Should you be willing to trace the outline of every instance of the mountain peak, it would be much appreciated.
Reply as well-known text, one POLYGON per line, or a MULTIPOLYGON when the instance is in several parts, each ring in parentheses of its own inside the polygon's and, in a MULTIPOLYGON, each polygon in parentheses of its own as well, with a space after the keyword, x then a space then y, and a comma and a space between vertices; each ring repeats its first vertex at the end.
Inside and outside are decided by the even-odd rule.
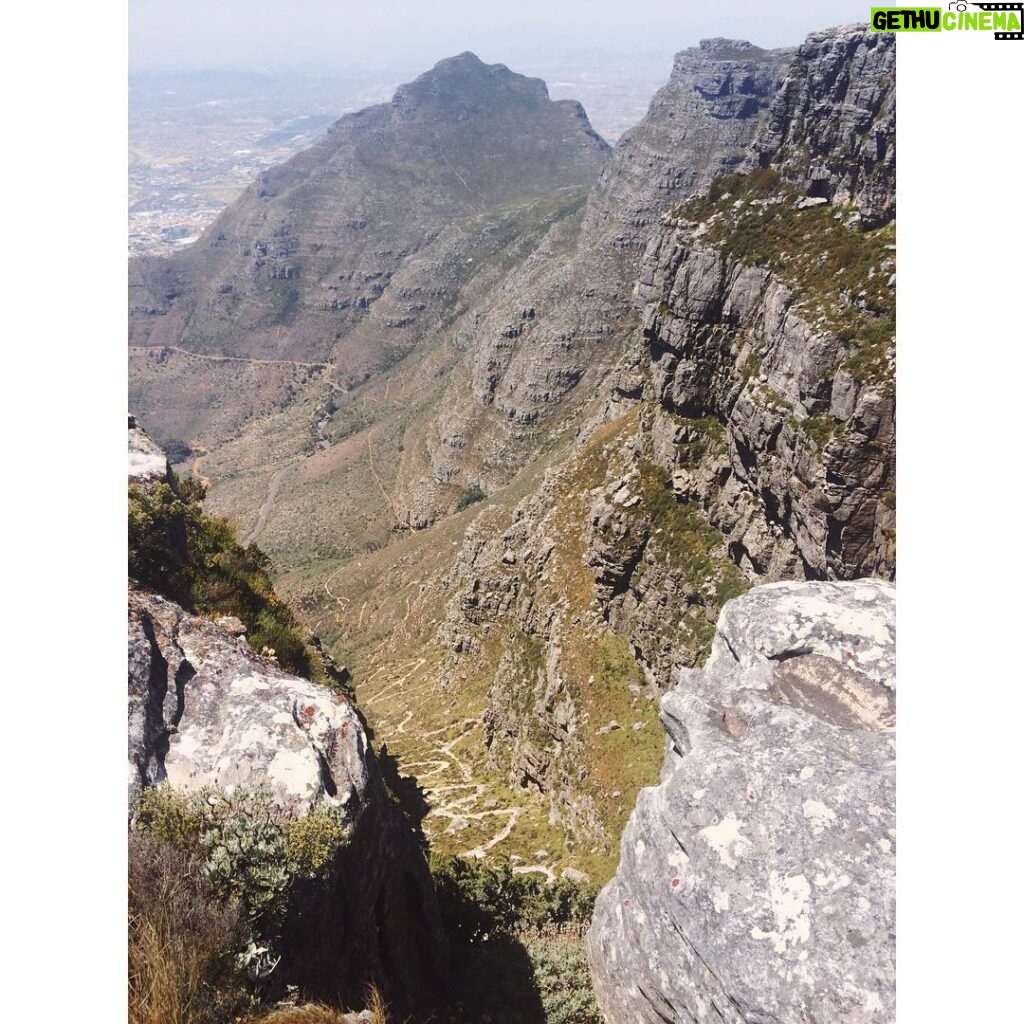
POLYGON ((540 79, 532 78, 516 73, 503 64, 487 64, 471 51, 465 51, 457 55, 440 60, 428 71, 417 77, 413 82, 400 86, 396 92, 393 102, 400 105, 411 100, 436 99, 444 101, 478 95, 482 98, 488 95, 508 97, 534 103, 547 101, 549 96, 546 84, 540 79))
POLYGON ((715 37, 700 40, 697 49, 701 54, 720 59, 732 60, 757 59, 765 53, 764 49, 746 40, 715 37))

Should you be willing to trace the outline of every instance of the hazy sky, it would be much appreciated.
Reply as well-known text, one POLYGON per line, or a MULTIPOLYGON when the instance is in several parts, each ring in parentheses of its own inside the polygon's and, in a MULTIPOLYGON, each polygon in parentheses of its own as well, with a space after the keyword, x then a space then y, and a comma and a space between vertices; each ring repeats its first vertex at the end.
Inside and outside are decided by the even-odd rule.
POLYGON ((708 36, 742 37, 765 47, 797 44, 810 30, 868 19, 868 0, 806 0, 799 4, 767 4, 753 0, 718 0, 511 0, 497 4, 484 0, 185 0, 129 0, 130 64, 132 71, 159 69, 253 69, 306 67, 342 70, 346 67, 403 66, 424 70, 439 59, 469 49, 486 61, 513 64, 522 55, 599 49, 623 53, 672 53, 708 36))

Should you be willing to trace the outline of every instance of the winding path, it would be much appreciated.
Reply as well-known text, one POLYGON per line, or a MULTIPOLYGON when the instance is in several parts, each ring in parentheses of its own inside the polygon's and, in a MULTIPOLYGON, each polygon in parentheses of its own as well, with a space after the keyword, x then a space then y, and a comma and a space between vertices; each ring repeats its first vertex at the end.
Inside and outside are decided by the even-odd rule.
POLYGON ((287 365, 334 370, 335 363, 303 361, 284 359, 275 359, 233 356, 221 354, 195 352, 178 346, 158 344, 160 345, 129 345, 129 351, 157 351, 166 350, 173 351, 191 358, 202 360, 218 362, 236 362, 259 365, 287 365))
POLYGON ((269 482, 267 494, 261 508, 255 525, 248 535, 242 541, 243 546, 247 547, 255 542, 263 528, 269 515, 281 484, 288 472, 295 468, 296 463, 289 463, 274 473, 269 482))

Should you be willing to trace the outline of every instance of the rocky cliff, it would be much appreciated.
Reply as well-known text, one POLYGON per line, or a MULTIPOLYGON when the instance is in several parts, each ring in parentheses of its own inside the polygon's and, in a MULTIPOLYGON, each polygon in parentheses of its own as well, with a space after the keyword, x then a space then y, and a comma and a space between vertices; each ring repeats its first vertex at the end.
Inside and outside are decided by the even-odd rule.
POLYGON ((895 1019, 895 662, 894 589, 880 580, 841 583, 780 583, 758 587, 724 607, 705 669, 686 671, 662 701, 661 719, 669 739, 659 786, 643 790, 623 837, 618 872, 599 897, 588 945, 598 999, 609 1023, 674 1021, 793 1024, 879 1024, 895 1019))
MULTIPOLYGON (((592 770, 608 741, 596 734, 625 712, 638 727, 635 744, 643 748, 642 690, 611 699, 594 648, 629 686, 663 691, 680 670, 705 658, 719 608, 757 580, 893 577, 895 564, 894 224, 866 229, 856 189, 844 193, 837 178, 830 198, 806 194, 785 179, 791 168, 781 145, 778 166, 755 166, 777 130, 767 121, 750 148, 748 173, 723 175, 660 218, 639 267, 634 299, 641 309, 639 326, 617 366, 606 374, 587 419, 549 464, 543 482, 505 518, 480 516, 446 582, 454 592, 440 637, 456 654, 448 661, 449 680, 469 677, 460 651, 477 658, 493 649, 496 628, 508 637, 491 662, 494 673, 486 719, 492 759, 522 785, 536 786, 552 796, 552 815, 581 837, 600 838, 612 816, 592 770), (523 660, 534 647, 545 655, 523 660)), ((803 137, 818 137, 818 126, 839 120, 855 126, 843 137, 857 149, 886 124, 883 151, 891 153, 895 139, 886 113, 892 92, 892 40, 872 41, 862 28, 815 34, 795 55, 783 81, 833 82, 801 116, 803 137)), ((880 210, 892 212, 892 192, 874 194, 880 210)), ((781 85, 771 110, 793 94, 781 85)))
POLYGON ((766 123, 755 144, 756 162, 761 166, 780 166, 785 177, 809 196, 825 198, 838 205, 851 205, 858 210, 866 227, 878 227, 892 219, 895 212, 895 35, 865 31, 861 26, 847 26, 833 31, 812 33, 798 50, 773 102, 766 123))
MULTIPOLYGON (((343 693, 283 671, 270 649, 260 654, 247 643, 246 628, 237 617, 190 615, 178 603, 131 583, 128 612, 128 769, 132 807, 148 787, 165 786, 182 795, 260 793, 277 819, 287 823, 324 810, 343 823, 344 840, 319 885, 311 882, 292 899, 273 979, 278 990, 289 984, 312 996, 360 1006, 371 980, 400 1012, 422 1018, 443 997, 447 966, 445 941, 433 887, 421 849, 408 822, 389 795, 359 713, 343 693)), ((129 479, 138 486, 160 486, 171 477, 160 449, 131 421, 129 433, 129 479)))
POLYGON ((646 304, 643 324, 653 391, 658 403, 659 450, 682 498, 702 501, 709 521, 725 535, 733 561, 760 577, 844 578, 894 574, 895 406, 893 387, 895 236, 884 230, 869 235, 841 220, 844 211, 812 205, 769 172, 725 180, 701 201, 684 205, 650 243, 637 292, 646 304), (710 457, 694 463, 688 446, 696 419, 712 419, 720 443, 710 457), (812 237, 812 245, 793 244, 812 237))

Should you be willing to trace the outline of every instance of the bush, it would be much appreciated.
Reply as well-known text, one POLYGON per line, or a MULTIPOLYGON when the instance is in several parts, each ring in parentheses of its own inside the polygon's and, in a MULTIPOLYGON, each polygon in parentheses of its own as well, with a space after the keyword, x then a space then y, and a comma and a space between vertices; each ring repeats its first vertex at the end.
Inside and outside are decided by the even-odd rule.
POLYGON ((289 860, 294 866, 296 873, 307 876, 315 875, 328 866, 346 840, 347 834, 342 814, 335 808, 323 806, 317 808, 305 816, 288 823, 285 828, 285 840, 289 860))
POLYGON ((593 993, 589 965, 584 944, 579 939, 541 938, 527 939, 526 948, 534 971, 534 983, 544 1009, 545 1024, 602 1024, 603 1019, 593 993))
POLYGON ((129 1024, 217 1024, 235 1018, 251 1005, 243 975, 235 956, 248 940, 249 933, 239 903, 222 899, 213 892, 203 872, 201 853, 137 831, 129 837, 129 929, 128 934, 129 1024))
POLYGON ((227 520, 205 514, 198 503, 204 492, 201 484, 187 480, 172 486, 129 487, 129 577, 196 613, 236 616, 245 624, 249 641, 255 650, 272 649, 279 664, 289 672, 341 689, 325 658, 312 645, 289 607, 276 596, 270 576, 271 562, 254 544, 243 548, 227 520))
POLYGON ((457 502, 457 511, 462 511, 468 508, 474 504, 483 501, 488 496, 478 484, 475 483, 464 489, 457 502))
POLYGON ((280 961, 280 938, 300 879, 325 879, 347 834, 342 811, 323 806, 302 818, 283 821, 265 792, 240 790, 228 796, 210 788, 183 796, 163 786, 144 790, 136 806, 130 840, 130 932, 131 1024, 206 1024, 233 1019, 227 1010, 251 1004, 246 982, 264 982, 280 961))
POLYGON ((167 441, 163 446, 163 450, 168 460, 172 464, 178 464, 183 463, 194 455, 193 449, 184 441, 176 438, 167 441))
POLYGON ((594 1000, 583 939, 593 913, 597 890, 594 885, 563 879, 551 884, 527 873, 516 874, 509 865, 490 866, 479 861, 433 855, 430 862, 443 922, 461 968, 454 982, 456 1008, 467 1018, 487 1015, 495 1021, 518 1020, 525 1024, 599 1024, 602 1020, 594 1000))
POLYGON ((598 889, 593 884, 565 879, 549 883, 531 874, 514 872, 509 865, 488 865, 478 860, 431 855, 430 865, 445 927, 453 941, 476 941, 496 934, 515 935, 563 929, 583 929, 589 925, 598 889))

